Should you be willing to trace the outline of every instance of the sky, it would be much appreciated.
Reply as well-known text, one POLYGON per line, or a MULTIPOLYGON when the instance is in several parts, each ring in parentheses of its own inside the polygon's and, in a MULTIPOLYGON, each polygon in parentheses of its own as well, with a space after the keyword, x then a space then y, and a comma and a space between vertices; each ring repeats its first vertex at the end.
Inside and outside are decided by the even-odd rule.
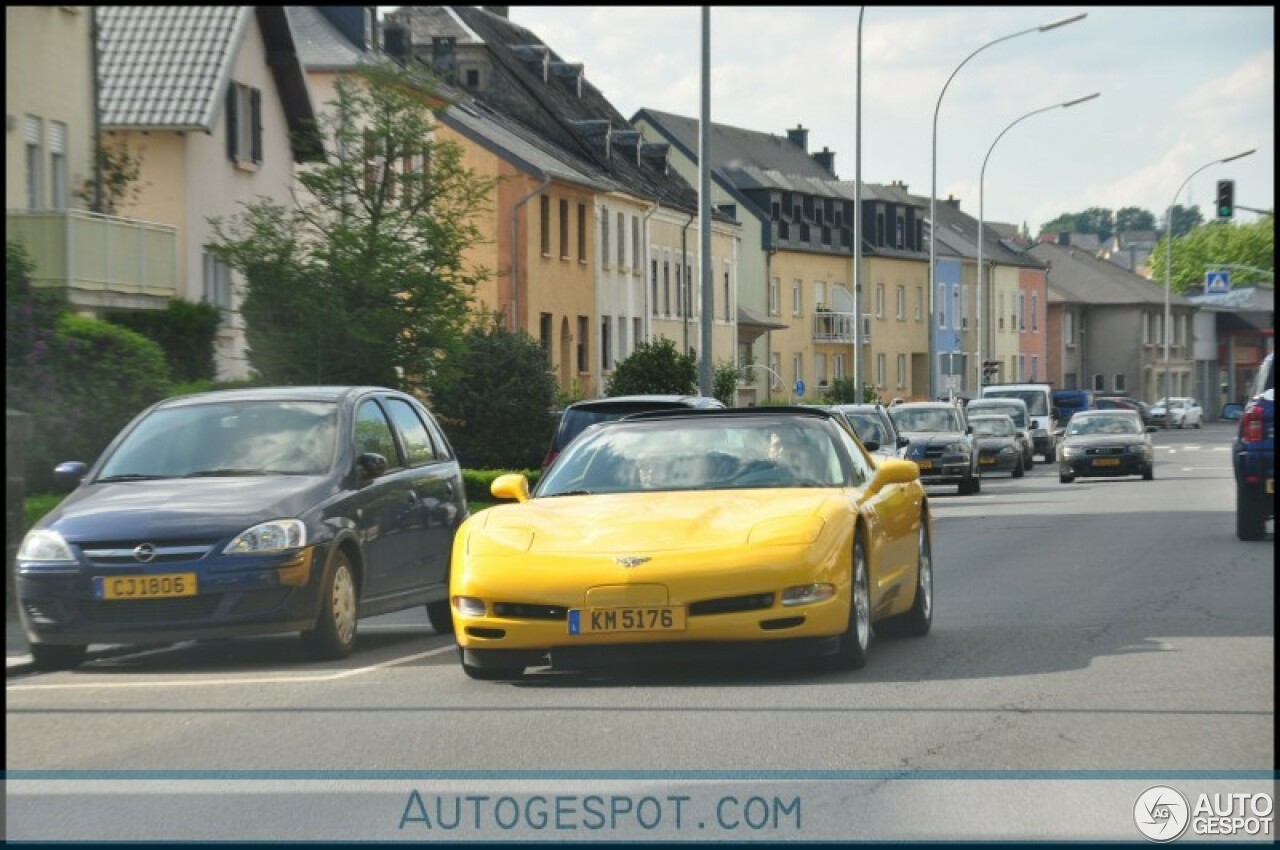
MULTIPOLYGON (((1207 220, 1213 219, 1217 180, 1234 179, 1236 204, 1267 211, 1274 208, 1274 8, 1269 6, 975 7, 869 7, 862 20, 861 173, 864 183, 905 182, 912 193, 928 197, 931 190, 934 113, 937 108, 937 197, 956 196, 965 212, 978 217, 980 185, 984 220, 1027 224, 1032 233, 1062 213, 1136 206, 1152 212, 1160 223, 1171 203, 1198 205, 1207 220), (1202 166, 1250 149, 1256 154, 1205 169, 1180 188, 1202 166), (1043 32, 1038 27, 1084 12, 1084 20, 1043 32), (1098 92, 1099 98, 1066 109, 1058 104, 1098 92), (1033 31, 984 48, 990 42, 1026 30, 1033 31)), ((800 123, 809 130, 809 151, 834 150, 838 177, 853 180, 857 163, 857 56, 860 7, 710 7, 710 121, 781 136, 800 123)), ((509 7, 510 19, 532 31, 567 62, 583 62, 586 77, 629 120, 642 106, 698 118, 701 88, 701 7, 509 7)), ((1235 222, 1252 222, 1260 216, 1237 208, 1235 222)))

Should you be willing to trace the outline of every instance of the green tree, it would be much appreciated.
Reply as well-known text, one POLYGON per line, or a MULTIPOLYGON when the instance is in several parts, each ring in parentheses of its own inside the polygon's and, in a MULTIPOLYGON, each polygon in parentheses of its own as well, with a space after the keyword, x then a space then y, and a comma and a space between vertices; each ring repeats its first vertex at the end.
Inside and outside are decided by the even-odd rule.
POLYGON ((157 343, 164 351, 172 372, 173 380, 178 382, 211 381, 216 377, 214 358, 215 340, 221 317, 219 307, 206 302, 191 302, 174 298, 164 311, 110 311, 103 317, 113 323, 140 333, 157 343))
MULTIPOLYGON (((1174 205, 1172 209, 1173 213, 1173 226, 1172 230, 1174 238, 1185 236, 1205 223, 1198 206, 1184 207, 1180 205, 1174 205)), ((1163 232, 1167 228, 1168 214, 1167 210, 1162 217, 1160 228, 1163 232)))
MULTIPOLYGON (((1274 279, 1251 269, 1274 273, 1274 218, 1267 217, 1248 224, 1218 223, 1197 228, 1184 237, 1174 237, 1171 270, 1171 289, 1180 294, 1190 287, 1203 284, 1208 268, 1222 264, 1249 267, 1231 270, 1233 286, 1248 286, 1259 281, 1269 282, 1274 279)), ((1154 247, 1150 262, 1154 280, 1163 283, 1165 277, 1167 241, 1163 239, 1154 247)))
POLYGON ((550 440, 555 424, 552 411, 558 389, 541 345, 522 330, 515 334, 503 328, 495 315, 482 316, 465 334, 462 348, 453 356, 440 381, 431 389, 431 405, 465 467, 485 469, 530 469, 538 466, 550 440))
POLYGON ((713 396, 729 408, 737 405, 737 384, 743 377, 743 370, 736 363, 726 361, 716 365, 713 376, 713 396))
POLYGON ((825 404, 850 404, 863 403, 863 399, 859 397, 857 382, 853 377, 843 377, 832 380, 824 397, 825 404))
POLYGON ((614 396, 638 394, 675 394, 692 395, 697 393, 697 365, 693 356, 680 353, 671 339, 664 337, 658 337, 652 341, 640 343, 630 356, 618 363, 605 388, 605 396, 614 396))
POLYGON ((1136 207, 1125 207, 1117 211, 1115 215, 1115 233, 1122 233, 1138 231, 1156 231, 1156 220, 1152 212, 1136 207))
POLYGON ((442 364, 460 345, 468 323, 474 286, 488 277, 487 269, 467 267, 463 253, 482 238, 475 221, 490 208, 493 183, 464 165, 459 145, 434 136, 433 90, 426 76, 388 64, 363 68, 352 79, 338 77, 335 100, 322 121, 328 143, 322 161, 302 170, 297 178, 305 190, 292 210, 265 199, 248 205, 233 221, 211 220, 216 237, 211 249, 244 274, 248 287, 241 307, 252 367, 272 383, 370 383, 412 389, 430 385, 442 364), (422 165, 403 168, 406 160, 422 165))

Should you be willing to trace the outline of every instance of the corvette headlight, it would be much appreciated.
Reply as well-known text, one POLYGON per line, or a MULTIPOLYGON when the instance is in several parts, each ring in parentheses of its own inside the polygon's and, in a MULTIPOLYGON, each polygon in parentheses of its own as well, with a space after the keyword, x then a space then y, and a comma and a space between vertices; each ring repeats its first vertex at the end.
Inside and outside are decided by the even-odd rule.
POLYGON ((240 534, 223 550, 223 554, 243 554, 273 552, 299 548, 307 544, 306 526, 298 519, 281 519, 261 523, 248 529, 240 534))
POLYGON ((481 617, 485 615, 486 610, 484 601, 476 598, 463 596, 453 596, 452 601, 454 609, 460 614, 464 616, 481 617))
POLYGON ((33 530, 27 533, 23 539, 16 557, 20 560, 42 562, 76 562, 76 559, 65 540, 57 531, 47 530, 33 530))
POLYGON ((806 585, 790 587, 783 590, 781 596, 781 604, 788 607, 814 603, 830 598, 835 594, 835 585, 824 583, 815 583, 806 585))

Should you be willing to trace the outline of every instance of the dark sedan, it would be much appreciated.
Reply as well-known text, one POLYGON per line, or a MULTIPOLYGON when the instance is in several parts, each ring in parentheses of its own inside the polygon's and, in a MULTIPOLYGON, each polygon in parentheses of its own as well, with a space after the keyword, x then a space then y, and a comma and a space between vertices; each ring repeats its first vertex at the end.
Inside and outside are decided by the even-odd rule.
POLYGON ((842 404, 830 406, 828 409, 839 413, 855 432, 869 452, 879 457, 900 459, 905 457, 910 440, 899 434, 886 408, 879 404, 842 404))
POLYGON ((979 458, 979 469, 982 474, 997 472, 1009 472, 1013 478, 1022 478, 1025 473, 1023 454, 1017 439, 1017 430, 1012 419, 1008 415, 998 414, 972 416, 969 421, 978 450, 979 458))
POLYGON ((1140 475, 1147 481, 1154 479, 1154 452, 1148 433, 1156 428, 1143 424, 1139 414, 1131 411, 1113 410, 1082 411, 1071 418, 1059 447, 1059 478, 1061 483, 1071 483, 1078 477, 1104 476, 1109 477, 1140 475))
POLYGON ((955 404, 939 402, 910 402, 889 407, 889 412, 895 426, 909 441, 906 459, 916 462, 920 470, 920 480, 926 484, 958 484, 958 493, 965 495, 980 492, 980 478, 977 449, 963 411, 955 404))
POLYGON ((60 464, 57 475, 75 490, 27 534, 16 557, 18 606, 36 666, 46 669, 75 667, 92 643, 150 643, 296 631, 316 658, 338 658, 353 651, 358 618, 424 604, 437 631, 451 629, 447 576, 455 531, 468 514, 461 472, 450 445, 429 412, 412 396, 379 387, 289 387, 221 391, 165 400, 140 413, 113 441, 90 470, 81 461, 60 464))

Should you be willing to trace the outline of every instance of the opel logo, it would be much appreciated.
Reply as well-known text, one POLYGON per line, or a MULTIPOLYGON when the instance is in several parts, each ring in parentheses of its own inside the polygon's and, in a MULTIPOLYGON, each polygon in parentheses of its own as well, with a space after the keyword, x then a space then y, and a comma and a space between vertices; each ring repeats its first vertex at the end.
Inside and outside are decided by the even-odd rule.
POLYGON ((614 562, 625 568, 633 568, 649 561, 652 557, 628 556, 619 556, 614 558, 614 562))
POLYGON ((136 560, 141 563, 149 563, 156 557, 155 546, 149 543, 145 543, 138 546, 133 550, 133 554, 136 560))

